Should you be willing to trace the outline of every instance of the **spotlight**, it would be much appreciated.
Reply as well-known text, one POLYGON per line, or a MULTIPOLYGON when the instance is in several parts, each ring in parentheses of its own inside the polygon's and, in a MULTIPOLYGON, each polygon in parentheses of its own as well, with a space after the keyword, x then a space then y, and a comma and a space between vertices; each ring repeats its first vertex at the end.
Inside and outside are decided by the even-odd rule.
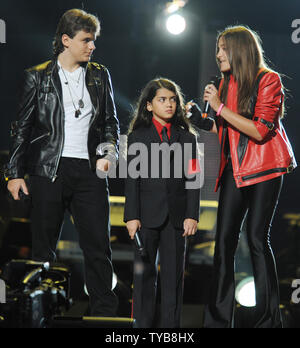
POLYGON ((166 25, 167 30, 172 34, 175 35, 177 35, 181 34, 185 31, 186 27, 186 21, 184 17, 178 14, 173 14, 167 18, 166 25))
POLYGON ((256 305, 255 292, 255 287, 254 278, 252 277, 248 277, 239 282, 236 288, 235 295, 236 300, 241 306, 248 307, 253 307, 256 305))

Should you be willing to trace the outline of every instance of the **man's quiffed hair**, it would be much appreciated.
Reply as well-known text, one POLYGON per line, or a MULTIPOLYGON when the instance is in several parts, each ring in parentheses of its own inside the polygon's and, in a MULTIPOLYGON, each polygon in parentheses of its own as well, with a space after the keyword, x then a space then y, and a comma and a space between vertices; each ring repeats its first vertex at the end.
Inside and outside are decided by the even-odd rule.
POLYGON ((57 56, 64 51, 64 47, 62 43, 62 35, 66 34, 72 39, 78 32, 82 30, 88 33, 93 33, 97 36, 101 35, 100 34, 100 23, 99 19, 95 16, 84 11, 79 9, 71 9, 64 13, 59 22, 57 28, 55 36, 53 43, 53 52, 55 56, 57 56))

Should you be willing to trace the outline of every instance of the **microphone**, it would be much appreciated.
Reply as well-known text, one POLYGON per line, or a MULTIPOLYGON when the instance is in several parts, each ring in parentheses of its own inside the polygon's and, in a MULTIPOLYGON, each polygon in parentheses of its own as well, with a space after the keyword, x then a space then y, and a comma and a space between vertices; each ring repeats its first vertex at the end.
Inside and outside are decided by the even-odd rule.
MULTIPOLYGON (((208 101, 205 101, 204 108, 204 110, 202 114, 202 118, 207 118, 210 111, 210 105, 208 101)), ((209 83, 210 84, 216 85, 218 80, 218 77, 216 76, 212 76, 209 83)))
POLYGON ((134 236, 134 239, 136 247, 138 251, 138 252, 142 258, 145 258, 147 254, 146 255, 146 251, 139 234, 139 230, 138 232, 137 230, 134 236))

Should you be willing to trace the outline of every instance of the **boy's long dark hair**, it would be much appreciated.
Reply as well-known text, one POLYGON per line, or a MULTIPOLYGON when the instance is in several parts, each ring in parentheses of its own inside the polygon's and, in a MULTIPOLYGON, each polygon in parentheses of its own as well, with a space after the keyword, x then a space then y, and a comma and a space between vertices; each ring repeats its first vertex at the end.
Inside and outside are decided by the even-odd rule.
POLYGON ((80 9, 71 9, 64 13, 59 22, 57 28, 55 36, 53 43, 53 53, 55 57, 64 51, 64 47, 62 43, 62 35, 66 34, 72 39, 78 32, 82 30, 88 33, 92 33, 99 37, 100 33, 100 23, 99 19, 95 16, 84 11, 80 9))
POLYGON ((152 101, 156 95, 158 89, 164 88, 175 93, 176 97, 177 105, 175 113, 170 122, 174 125, 182 128, 193 133, 193 129, 185 115, 184 99, 180 87, 176 83, 166 78, 159 77, 150 81, 145 87, 142 91, 136 107, 134 111, 133 118, 131 122, 129 127, 128 134, 137 129, 143 127, 151 127, 153 114, 147 110, 147 103, 152 101))

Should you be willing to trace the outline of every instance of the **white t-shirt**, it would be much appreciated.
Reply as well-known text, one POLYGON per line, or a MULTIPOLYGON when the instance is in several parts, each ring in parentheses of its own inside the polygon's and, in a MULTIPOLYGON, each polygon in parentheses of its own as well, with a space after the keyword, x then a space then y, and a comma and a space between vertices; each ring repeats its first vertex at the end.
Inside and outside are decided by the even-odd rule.
POLYGON ((64 131, 65 135, 63 152, 62 153, 62 157, 68 157, 84 159, 89 159, 87 142, 88 140, 88 135, 89 125, 92 115, 92 104, 90 96, 85 83, 85 69, 81 66, 73 72, 69 72, 61 67, 60 63, 58 61, 59 71, 59 76, 61 81, 63 97, 63 105, 65 114, 64 125, 64 131), (79 108, 79 100, 82 99, 84 104, 84 108, 79 108), (75 112, 79 109, 81 113, 77 119, 75 116, 75 112), (76 110, 74 107, 75 104, 76 110))

